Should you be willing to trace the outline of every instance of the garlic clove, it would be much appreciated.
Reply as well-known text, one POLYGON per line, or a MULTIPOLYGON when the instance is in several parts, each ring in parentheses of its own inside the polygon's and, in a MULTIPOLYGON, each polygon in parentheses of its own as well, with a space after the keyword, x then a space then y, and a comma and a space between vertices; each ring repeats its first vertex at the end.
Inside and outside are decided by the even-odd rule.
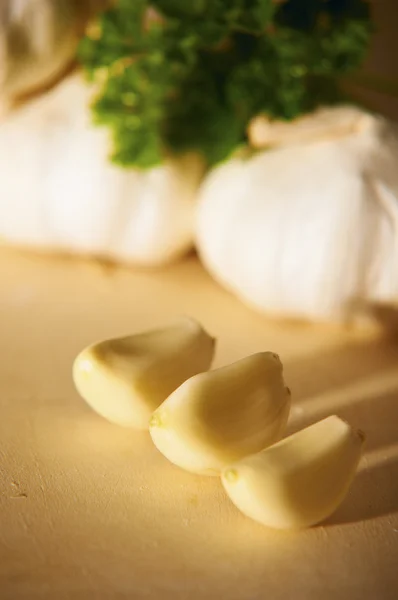
POLYGON ((150 421, 150 433, 156 446, 170 461, 184 469, 196 473, 217 476, 226 465, 247 455, 258 451, 280 439, 286 425, 290 408, 290 391, 285 386, 283 379, 283 366, 278 356, 270 352, 262 352, 245 358, 225 367, 197 375, 184 383, 156 410, 150 421))
POLYGON ((222 474, 222 483, 228 495, 237 508, 247 516, 269 527, 283 529, 309 527, 327 518, 343 500, 354 477, 361 454, 364 441, 363 432, 355 431, 345 422, 336 416, 331 416, 293 435, 257 454, 250 456, 235 464, 226 468, 222 474))
POLYGON ((214 355, 215 341, 194 319, 184 318, 173 325, 164 328, 126 337, 108 340, 91 346, 82 351, 75 360, 73 368, 73 376, 76 387, 80 394, 95 411, 110 421, 123 426, 147 430, 150 416, 163 400, 184 381, 193 375, 209 368, 214 355))

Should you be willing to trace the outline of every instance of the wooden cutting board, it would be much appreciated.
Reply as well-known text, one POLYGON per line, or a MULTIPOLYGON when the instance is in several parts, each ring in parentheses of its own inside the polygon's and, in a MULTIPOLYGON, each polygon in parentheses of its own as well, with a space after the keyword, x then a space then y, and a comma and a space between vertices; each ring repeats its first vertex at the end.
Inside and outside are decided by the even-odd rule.
POLYGON ((386 600, 398 597, 398 346, 370 333, 270 322, 250 311, 214 284, 193 257, 160 272, 141 272, 103 267, 100 263, 35 257, 1 250, 0 261, 0 599, 124 599, 295 600, 386 600), (286 379, 293 392, 294 403, 289 427, 291 431, 335 412, 366 432, 368 441, 360 472, 344 504, 326 524, 303 532, 283 533, 266 529, 242 516, 227 499, 218 480, 187 474, 167 462, 154 448, 147 434, 121 429, 93 414, 76 393, 71 382, 71 362, 81 347, 99 339, 128 333, 166 323, 183 312, 195 316, 219 339, 216 365, 221 365, 258 350, 271 349, 280 353, 286 366, 286 379))

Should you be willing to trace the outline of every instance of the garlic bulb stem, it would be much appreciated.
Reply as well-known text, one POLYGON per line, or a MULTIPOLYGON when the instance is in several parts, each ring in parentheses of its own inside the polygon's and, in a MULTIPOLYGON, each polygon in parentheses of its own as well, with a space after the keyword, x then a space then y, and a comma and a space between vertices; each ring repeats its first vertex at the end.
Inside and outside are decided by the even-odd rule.
POLYGON ((260 149, 272 146, 278 146, 295 145, 317 141, 338 139, 354 133, 359 133, 371 123, 370 117, 362 111, 353 107, 342 106, 338 108, 321 108, 309 115, 305 115, 292 121, 273 121, 261 114, 250 122, 248 129, 249 143, 256 149, 260 149))

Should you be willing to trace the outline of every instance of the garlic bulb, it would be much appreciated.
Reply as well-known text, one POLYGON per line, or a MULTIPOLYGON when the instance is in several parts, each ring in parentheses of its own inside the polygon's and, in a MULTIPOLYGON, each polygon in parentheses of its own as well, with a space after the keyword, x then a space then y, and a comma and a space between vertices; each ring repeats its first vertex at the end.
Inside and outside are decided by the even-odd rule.
POLYGON ((1 0, 0 7, 0 96, 2 100, 15 98, 47 83, 57 76, 74 55, 78 41, 84 30, 85 24, 94 11, 102 9, 107 4, 106 0, 1 0))
POLYGON ((190 155, 177 160, 169 160, 163 165, 148 171, 128 170, 113 166, 108 159, 110 145, 107 130, 92 126, 89 106, 92 92, 78 74, 74 74, 46 94, 19 108, 0 124, 0 238, 10 243, 31 247, 101 256, 109 259, 132 262, 141 265, 158 265, 172 260, 191 247, 193 234, 193 203, 202 175, 202 165, 198 157, 190 155))
POLYGON ((221 165, 208 175, 201 190, 197 214, 197 244, 204 263, 218 281, 249 305, 262 312, 316 320, 338 320, 347 318, 355 301, 393 303, 398 300, 398 138, 391 123, 355 108, 340 107, 322 110, 290 124, 270 123, 260 119, 254 122, 248 132, 255 147, 272 145, 274 149, 260 152, 249 158, 235 158, 221 165))

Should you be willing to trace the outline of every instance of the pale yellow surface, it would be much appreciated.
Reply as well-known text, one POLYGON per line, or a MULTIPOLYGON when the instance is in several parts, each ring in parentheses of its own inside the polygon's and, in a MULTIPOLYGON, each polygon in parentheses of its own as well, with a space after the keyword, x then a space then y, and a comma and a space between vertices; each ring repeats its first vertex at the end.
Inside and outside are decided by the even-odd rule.
POLYGON ((398 598, 398 347, 392 343, 334 329, 272 323, 246 309, 212 282, 193 258, 157 273, 107 269, 96 263, 34 257, 1 250, 0 263, 0 599, 89 599, 93 598, 259 600, 384 600, 398 598), (286 380, 293 392, 293 406, 290 431, 335 412, 366 432, 368 443, 359 474, 346 501, 324 526, 297 533, 271 531, 242 516, 228 500, 218 479, 194 476, 171 465, 154 447, 147 433, 125 430, 100 418, 78 397, 71 380, 71 363, 81 348, 97 340, 164 324, 183 312, 200 319, 209 332, 219 337, 216 365, 221 365, 250 353, 268 349, 279 352, 286 366, 286 380))

